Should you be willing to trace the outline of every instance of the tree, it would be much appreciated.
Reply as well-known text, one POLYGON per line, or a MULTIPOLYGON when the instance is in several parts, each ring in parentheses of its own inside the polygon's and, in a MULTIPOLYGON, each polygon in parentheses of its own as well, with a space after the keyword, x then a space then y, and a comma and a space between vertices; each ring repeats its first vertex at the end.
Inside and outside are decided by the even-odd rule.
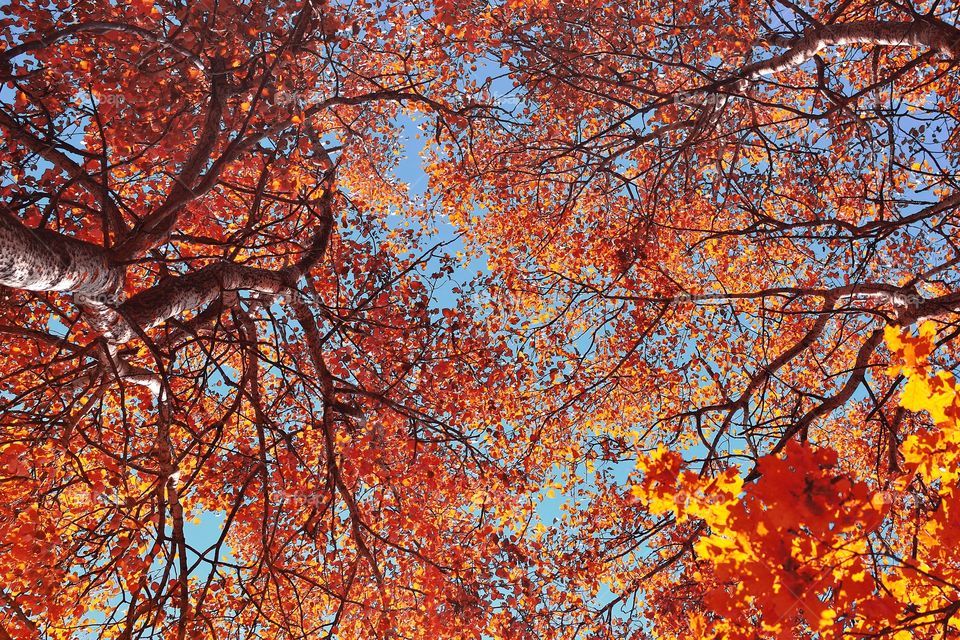
POLYGON ((902 376, 883 374, 892 359, 884 344, 885 328, 923 325, 928 354, 936 343, 936 370, 955 368, 957 307, 955 96, 959 34, 953 3, 781 2, 753 6, 738 2, 517 4, 491 9, 483 26, 490 41, 502 44, 500 60, 517 106, 506 118, 485 120, 459 143, 434 148, 438 183, 469 174, 473 198, 487 213, 475 220, 461 209, 462 231, 494 257, 502 295, 538 312, 511 325, 519 343, 534 344, 539 368, 554 368, 541 388, 541 402, 555 412, 554 442, 572 442, 556 489, 578 498, 551 541, 558 578, 567 582, 560 601, 587 613, 566 626, 572 633, 635 637, 945 637, 956 632, 955 560, 943 554, 927 535, 942 535, 953 515, 950 466, 929 472, 917 452, 940 456, 952 451, 942 405, 932 420, 911 411, 929 407, 921 392, 900 407, 902 376))
POLYGON ((471 399, 495 372, 499 345, 427 305, 454 267, 442 244, 387 219, 392 212, 412 217, 404 186, 393 176, 398 115, 417 108, 444 122, 472 108, 468 84, 456 80, 457 63, 446 59, 434 26, 405 6, 171 1, 160 3, 10 3, 2 11, 3 161, 0 274, 3 289, 2 473, 0 637, 74 637, 79 632, 106 637, 376 637, 449 627, 476 628, 491 558, 501 553, 485 495, 493 495, 503 472, 477 445, 475 410, 496 415, 471 399), (204 544, 190 520, 223 530, 204 544))
POLYGON ((955 99, 960 38, 953 4, 676 2, 650 6, 611 2, 170 2, 123 5, 10 2, 2 11, 0 281, 6 354, 0 368, 0 572, 0 637, 338 637, 944 637, 956 631, 957 420, 954 377, 957 355, 958 278, 955 99), (395 172, 405 118, 424 128, 427 193, 413 198, 395 172), (218 539, 202 544, 190 519, 221 523, 218 539), (446 219, 456 227, 462 257, 439 230, 446 219), (489 269, 460 284, 449 281, 485 261, 489 269))

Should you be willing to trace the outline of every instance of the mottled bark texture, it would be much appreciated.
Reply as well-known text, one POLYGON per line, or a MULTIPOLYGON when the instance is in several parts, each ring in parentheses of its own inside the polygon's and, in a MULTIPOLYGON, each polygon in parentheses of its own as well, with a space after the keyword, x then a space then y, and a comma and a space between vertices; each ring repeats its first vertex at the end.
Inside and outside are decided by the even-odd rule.
POLYGON ((117 301, 123 282, 123 269, 112 265, 107 251, 103 248, 44 229, 31 229, 8 214, 2 213, 0 217, 0 284, 10 287, 34 291, 70 291, 82 298, 117 301))
POLYGON ((5 212, 0 212, 0 285, 32 291, 55 291, 72 292, 77 303, 87 315, 92 326, 100 332, 106 332, 110 326, 117 325, 120 321, 115 308, 123 296, 124 270, 111 263, 109 252, 101 247, 44 229, 31 229, 5 212))

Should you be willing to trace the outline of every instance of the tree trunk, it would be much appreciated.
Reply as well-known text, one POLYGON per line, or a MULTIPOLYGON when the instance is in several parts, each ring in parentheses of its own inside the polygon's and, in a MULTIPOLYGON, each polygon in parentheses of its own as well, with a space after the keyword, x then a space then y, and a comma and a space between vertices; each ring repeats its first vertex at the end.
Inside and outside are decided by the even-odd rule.
POLYGON ((80 305, 96 309, 118 304, 123 291, 124 270, 111 264, 109 253, 103 248, 44 229, 30 229, 12 216, 2 211, 0 215, 0 285, 33 291, 72 291, 80 305))

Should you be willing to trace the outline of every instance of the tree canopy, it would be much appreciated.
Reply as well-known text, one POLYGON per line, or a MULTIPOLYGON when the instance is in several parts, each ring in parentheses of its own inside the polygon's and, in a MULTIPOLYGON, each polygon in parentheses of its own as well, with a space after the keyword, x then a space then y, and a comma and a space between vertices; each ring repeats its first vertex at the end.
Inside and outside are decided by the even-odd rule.
POLYGON ((154 0, 5 0, 0 15, 0 639, 83 638, 947 638, 960 634, 960 402, 955 374, 960 356, 960 32, 955 2, 677 0, 673 2, 154 0))

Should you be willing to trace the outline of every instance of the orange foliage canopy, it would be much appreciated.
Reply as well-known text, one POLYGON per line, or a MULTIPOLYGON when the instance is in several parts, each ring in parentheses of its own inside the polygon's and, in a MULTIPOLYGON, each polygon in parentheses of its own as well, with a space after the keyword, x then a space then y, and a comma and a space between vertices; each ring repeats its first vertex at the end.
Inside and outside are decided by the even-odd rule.
POLYGON ((10 2, 0 5, 0 484, 0 638, 123 638, 940 638, 960 634, 960 404, 955 376, 960 334, 958 10, 953 2, 818 1, 544 2, 181 0, 10 2))

